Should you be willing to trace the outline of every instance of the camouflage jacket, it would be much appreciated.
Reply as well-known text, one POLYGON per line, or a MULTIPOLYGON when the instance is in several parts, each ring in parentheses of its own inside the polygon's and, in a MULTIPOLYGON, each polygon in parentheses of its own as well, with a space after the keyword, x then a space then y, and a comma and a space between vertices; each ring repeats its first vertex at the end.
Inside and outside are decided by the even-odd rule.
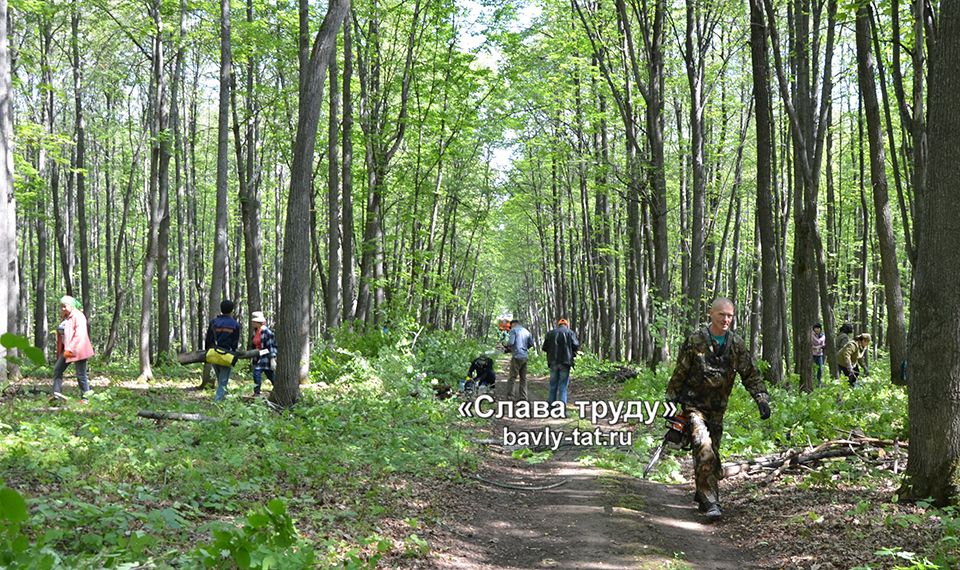
POLYGON ((667 385, 666 398, 703 411, 725 412, 735 376, 739 372, 742 383, 757 402, 769 402, 763 379, 754 364, 745 343, 734 333, 727 331, 725 344, 721 347, 712 337, 706 326, 688 337, 681 348, 675 369, 667 385))

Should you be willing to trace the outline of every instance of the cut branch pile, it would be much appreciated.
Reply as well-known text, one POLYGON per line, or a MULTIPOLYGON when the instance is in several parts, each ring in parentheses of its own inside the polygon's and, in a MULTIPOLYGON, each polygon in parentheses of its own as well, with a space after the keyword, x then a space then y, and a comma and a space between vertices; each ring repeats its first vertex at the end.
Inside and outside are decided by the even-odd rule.
POLYGON ((881 469, 889 469, 896 473, 900 472, 906 464, 906 451, 909 444, 895 440, 888 440, 866 437, 851 437, 851 438, 826 441, 818 445, 800 449, 789 449, 779 453, 736 462, 725 462, 722 467, 725 478, 742 476, 753 477, 764 476, 763 484, 769 484, 789 469, 812 468, 819 465, 825 460, 843 457, 855 456, 881 469))

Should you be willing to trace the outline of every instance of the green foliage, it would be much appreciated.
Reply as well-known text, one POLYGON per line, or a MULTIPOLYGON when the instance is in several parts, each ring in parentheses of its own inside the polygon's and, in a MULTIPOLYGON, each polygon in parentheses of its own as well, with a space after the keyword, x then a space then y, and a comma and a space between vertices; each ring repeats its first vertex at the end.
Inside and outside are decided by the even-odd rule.
POLYGON ((521 459, 532 465, 539 464, 548 461, 553 455, 553 451, 547 450, 540 452, 535 452, 527 448, 522 448, 512 452, 511 456, 515 459, 521 459))
POLYGON ((0 484, 0 567, 14 569, 50 569, 56 567, 60 558, 52 551, 46 548, 41 544, 31 544, 30 538, 24 533, 23 525, 28 521, 28 514, 26 502, 22 496, 16 491, 0 484))
MULTIPOLYGON (((86 407, 68 406, 56 414, 32 414, 37 400, 24 393, 11 401, 0 429, 0 471, 12 480, 45 490, 31 501, 33 546, 27 552, 55 552, 72 567, 111 567, 145 560, 191 566, 230 567, 249 559, 250 567, 290 568, 313 556, 317 565, 372 569, 395 546, 375 533, 381 518, 408 514, 410 491, 402 481, 454 478, 475 463, 464 436, 448 427, 456 417, 455 402, 434 400, 428 378, 459 378, 480 346, 449 333, 423 333, 417 338, 397 332, 391 343, 382 341, 372 358, 344 348, 321 350, 332 374, 329 384, 310 387, 296 407, 281 416, 262 405, 251 405, 230 395, 219 411, 221 421, 157 423, 136 417, 140 408, 211 414, 208 393, 197 399, 180 378, 158 377, 149 391, 130 390, 117 383, 97 390, 86 407), (194 530, 212 520, 230 519, 247 513, 241 526, 210 525, 210 541, 194 549, 194 530), (297 527, 310 529, 302 537, 293 528, 297 527), (342 539, 344 528, 355 538, 342 539), (79 539, 73 529, 85 529, 79 539)), ((239 366, 230 381, 231 394, 249 389, 249 371, 239 366)), ((410 537, 399 548, 401 554, 421 556, 430 548, 410 537)), ((363 347, 375 343, 356 338, 363 347)))
POLYGON ((205 568, 236 568, 244 570, 254 568, 308 568, 316 563, 316 554, 310 546, 304 543, 297 533, 292 519, 287 512, 286 504, 282 500, 273 499, 265 507, 259 506, 247 513, 245 523, 241 528, 223 527, 213 530, 214 541, 198 546, 192 553, 192 561, 200 563, 205 568))
MULTIPOLYGON (((9 350, 15 349, 24 355, 36 366, 41 366, 45 364, 45 358, 42 350, 32 345, 26 337, 8 332, 0 335, 0 345, 9 350)), ((7 360, 20 366, 24 365, 23 359, 8 354, 6 357, 7 360)))

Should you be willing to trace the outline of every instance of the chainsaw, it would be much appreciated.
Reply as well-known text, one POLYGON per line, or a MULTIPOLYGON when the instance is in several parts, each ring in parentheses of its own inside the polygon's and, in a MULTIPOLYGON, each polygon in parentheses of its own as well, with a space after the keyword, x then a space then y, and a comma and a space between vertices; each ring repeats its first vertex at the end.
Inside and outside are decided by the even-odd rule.
POLYGON ((670 446, 679 449, 686 447, 689 443, 689 430, 688 432, 689 421, 684 412, 680 412, 677 416, 669 416, 665 418, 668 429, 661 442, 654 451, 652 456, 643 473, 644 480, 653 469, 661 457, 665 447, 670 446))

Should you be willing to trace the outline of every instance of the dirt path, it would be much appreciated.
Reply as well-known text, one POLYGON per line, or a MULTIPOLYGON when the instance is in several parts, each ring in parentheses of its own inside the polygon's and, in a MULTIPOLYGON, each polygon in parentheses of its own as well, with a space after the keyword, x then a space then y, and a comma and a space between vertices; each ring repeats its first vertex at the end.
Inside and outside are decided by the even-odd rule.
MULTIPOLYGON (((448 514, 431 540, 434 549, 428 567, 450 569, 507 569, 550 568, 585 569, 657 568, 722 570, 726 569, 757 568, 746 551, 739 549, 724 534, 725 521, 707 525, 692 501, 692 485, 662 485, 579 464, 577 459, 588 448, 560 447, 547 462, 532 465, 512 457, 509 449, 492 446, 478 469, 483 479, 516 485, 547 486, 565 479, 563 486, 541 491, 508 489, 481 482, 465 487, 455 501, 455 516, 448 514)), ((573 427, 570 420, 536 420, 492 419, 486 436, 501 442, 504 426, 514 432, 543 430, 544 426, 568 430, 573 427)), ((546 400, 548 380, 536 377, 530 381, 530 399, 546 400)), ((738 507, 728 508, 726 518, 738 517, 738 507)), ((499 381, 498 398, 504 399, 505 381, 499 381)), ((571 399, 578 400, 576 385, 574 381, 571 399)))

